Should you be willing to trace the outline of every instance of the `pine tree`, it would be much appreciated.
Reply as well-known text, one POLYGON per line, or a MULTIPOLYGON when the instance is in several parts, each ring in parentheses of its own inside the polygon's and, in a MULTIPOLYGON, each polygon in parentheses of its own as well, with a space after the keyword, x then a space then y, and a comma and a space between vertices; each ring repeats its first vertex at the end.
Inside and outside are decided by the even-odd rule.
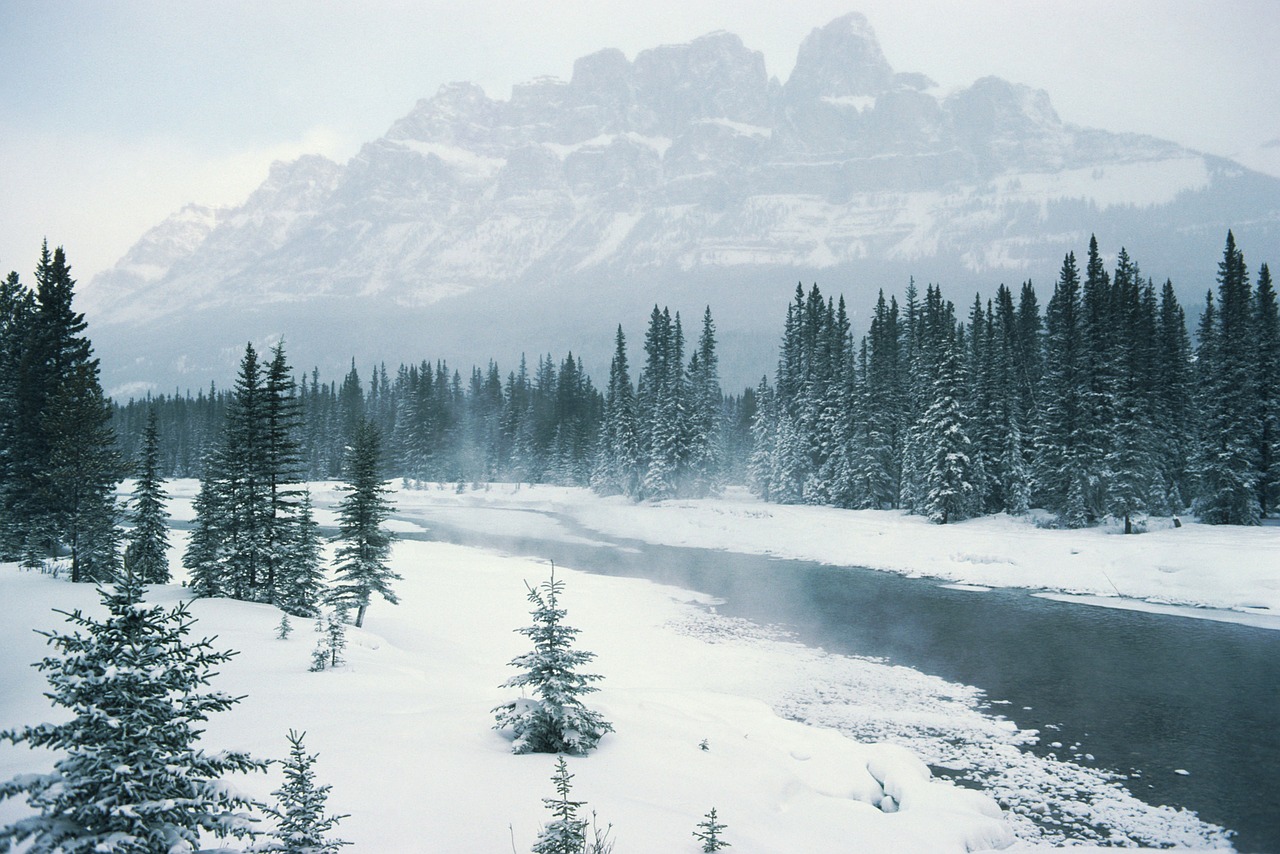
POLYGON ((1280 309, 1268 265, 1264 263, 1259 266, 1255 296, 1257 359, 1257 385, 1261 428, 1259 432, 1258 451, 1259 464, 1258 497, 1261 515, 1265 517, 1280 512, 1280 309))
POLYGON ((531 850, 535 854, 583 854, 587 846, 586 829, 588 821, 578 816, 578 810, 586 802, 570 800, 572 774, 568 772, 564 757, 560 755, 552 780, 556 793, 556 798, 543 798, 544 805, 552 813, 553 819, 545 824, 531 850))
POLYGON ((299 440, 301 413, 293 379, 281 343, 273 349, 271 363, 264 372, 262 408, 263 474, 266 484, 268 512, 266 516, 264 586, 271 601, 278 601, 278 575, 290 572, 291 547, 298 534, 292 529, 296 526, 302 474, 301 446, 299 440))
POLYGON ((283 545, 283 556, 277 576, 276 602, 278 606, 288 614, 300 617, 315 617, 324 596, 325 586, 321 537, 313 512, 310 491, 304 491, 301 503, 297 506, 295 522, 288 531, 289 539, 283 545))
POLYGON ((1258 403, 1255 336, 1256 326, 1247 272, 1242 252, 1236 247, 1232 233, 1228 233, 1223 259, 1219 265, 1219 294, 1216 313, 1207 310, 1201 326, 1201 341, 1197 359, 1202 413, 1200 447, 1197 463, 1199 486, 1194 508, 1202 521, 1211 524, 1259 524, 1260 516, 1257 487, 1259 476, 1258 440, 1261 430, 1258 403))
POLYGON ((48 440, 48 456, 45 468, 37 474, 37 504, 42 507, 43 524, 71 554, 71 581, 101 582, 110 580, 117 570, 119 535, 116 525, 119 513, 114 495, 116 486, 124 474, 124 467, 115 448, 115 436, 110 424, 111 411, 98 382, 96 365, 80 363, 71 366, 48 401, 41 421, 48 440))
POLYGON ((51 253, 45 242, 36 271, 35 293, 28 292, 12 273, 0 291, 0 333, 0 441, 0 539, 9 555, 39 551, 51 557, 70 553, 72 581, 104 581, 112 578, 118 558, 114 490, 124 473, 110 421, 112 412, 99 384, 99 366, 85 333, 86 321, 72 308, 75 282, 61 246, 51 253))
POLYGON ((211 715, 231 708, 240 698, 204 690, 215 670, 235 654, 212 649, 212 640, 188 641, 193 621, 183 604, 169 611, 140 603, 142 590, 135 580, 100 592, 108 614, 99 620, 77 611, 65 614, 75 630, 68 634, 43 633, 60 653, 36 664, 51 683, 50 700, 71 714, 70 721, 1 732, 0 739, 64 752, 51 773, 21 775, 0 785, 0 799, 26 793, 27 802, 40 813, 0 829, 0 841, 14 845, 30 840, 34 851, 189 852, 199 848, 202 832, 241 837, 252 834, 252 810, 259 806, 225 785, 221 778, 226 774, 265 770, 266 763, 239 751, 208 754, 196 746, 201 732, 197 726, 211 715))
POLYGON ((732 846, 720 838, 720 835, 727 827, 718 821, 716 809, 713 807, 704 817, 704 821, 697 825, 698 829, 693 832, 694 837, 702 844, 701 852, 712 852, 719 851, 732 846))
POLYGON ((958 343, 953 343, 944 355, 934 386, 934 398, 921 423, 921 437, 924 449, 924 493, 922 511, 932 521, 942 524, 963 520, 981 512, 981 493, 979 485, 984 477, 980 460, 968 435, 969 418, 961 403, 964 379, 958 343))
POLYGON ((322 618, 316 617, 315 629, 318 636, 316 646, 312 653, 312 661, 311 672, 318 672, 330 668, 335 668, 345 663, 342 656, 347 644, 346 637, 347 614, 344 608, 339 607, 330 612, 322 618))
POLYGON ((622 494, 634 499, 640 497, 640 447, 636 421, 636 402, 629 375, 625 339, 621 325, 616 332, 614 357, 612 358, 597 460, 591 483, 593 490, 602 495, 622 494))
POLYGON ((1186 327, 1185 313, 1176 298, 1171 280, 1166 280, 1161 293, 1157 329, 1154 371, 1155 379, 1155 419, 1164 426, 1163 437, 1158 450, 1162 494, 1160 504, 1168 513, 1181 513, 1188 505, 1193 492, 1188 469, 1195 448, 1192 367, 1192 350, 1186 327))
POLYGON ((191 589, 196 597, 215 597, 230 596, 232 592, 226 569, 226 556, 232 540, 229 488, 219 471, 218 460, 222 450, 216 448, 206 456, 199 490, 193 502, 195 514, 194 526, 183 556, 183 565, 189 572, 191 589))
POLYGON ((382 526, 393 510, 387 496, 388 489, 382 478, 380 440, 376 425, 366 420, 357 429, 344 466, 347 480, 346 493, 339 507, 339 544, 335 554, 337 577, 328 597, 330 602, 358 609, 355 625, 362 628, 365 613, 373 595, 378 594, 391 604, 399 604, 390 584, 400 578, 388 565, 393 537, 382 526))
POLYGON ((153 408, 149 414, 141 456, 138 463, 133 500, 133 528, 129 535, 125 555, 125 561, 131 572, 137 575, 144 584, 167 584, 170 579, 168 560, 168 513, 165 509, 166 496, 159 472, 159 441, 157 425, 157 411, 153 408))
POLYGON ((533 641, 533 650, 512 660, 509 664, 524 671, 504 682, 502 687, 529 688, 533 696, 495 707, 496 729, 510 728, 514 734, 513 752, 519 754, 535 752, 583 755, 596 746, 605 733, 613 731, 613 727, 596 712, 585 707, 579 697, 597 690, 591 683, 603 678, 599 675, 579 673, 576 669, 594 659, 594 653, 570 648, 578 630, 562 623, 567 612, 557 604, 565 583, 554 578, 554 566, 550 579, 535 588, 526 583, 533 625, 516 630, 533 641))
POLYGON ((719 382, 715 332, 715 328, 709 305, 705 310, 697 349, 691 359, 688 374, 689 399, 688 434, 686 445, 687 482, 685 491, 694 497, 704 497, 718 493, 722 487, 723 454, 720 421, 723 396, 719 382))
POLYGON ((305 734, 289 730, 290 757, 284 764, 285 784, 272 793, 277 802, 265 810, 277 823, 276 829, 269 835, 271 841, 253 846, 254 852, 281 852, 285 854, 336 854, 341 847, 352 844, 344 840, 326 837, 346 815, 325 815, 325 808, 331 785, 316 785, 313 767, 318 754, 307 754, 303 742, 305 734))
POLYGON ((1068 253, 1046 312, 1045 368, 1038 395, 1042 403, 1038 411, 1035 436, 1034 501, 1057 513, 1069 526, 1078 527, 1088 523, 1086 467, 1081 458, 1085 452, 1087 373, 1084 352, 1086 330, 1080 293, 1080 282, 1074 254, 1068 253))
POLYGON ((22 491, 26 459, 19 455, 19 448, 23 441, 22 428, 22 409, 17 398, 23 369, 24 342, 36 312, 35 295, 20 282, 17 272, 11 272, 0 284, 0 559, 17 559, 29 543, 27 535, 30 529, 16 517, 24 499, 22 491))

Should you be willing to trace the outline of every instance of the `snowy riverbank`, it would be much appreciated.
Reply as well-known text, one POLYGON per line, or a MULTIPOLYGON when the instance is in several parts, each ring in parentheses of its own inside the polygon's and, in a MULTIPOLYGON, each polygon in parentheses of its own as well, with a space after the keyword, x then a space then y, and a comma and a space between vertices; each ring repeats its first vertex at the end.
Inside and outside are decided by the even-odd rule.
MULTIPOLYGON (((955 851, 1034 847, 1079 838, 1204 848, 1226 846, 1225 833, 1186 811, 1141 803, 1103 768, 1035 755, 1024 747, 1039 737, 994 713, 979 691, 902 667, 805 648, 766 628, 719 615, 701 596, 640 580, 597 576, 560 566, 570 623, 582 629, 579 645, 599 654, 589 669, 606 677, 588 701, 616 725, 592 757, 570 760, 575 796, 614 828, 616 852, 697 851, 692 830, 713 805, 728 828, 724 836, 740 852, 955 851), (970 771, 986 788, 984 794, 931 778, 925 763, 970 771), (1092 837, 1035 823, 1046 816, 1095 830, 1092 837)), ((546 579, 544 563, 446 544, 401 540, 392 554, 402 605, 374 602, 364 630, 350 629, 348 663, 332 672, 307 672, 315 637, 306 620, 286 642, 274 638, 280 612, 269 606, 219 600, 195 601, 196 635, 217 634, 219 645, 241 651, 213 685, 247 699, 208 726, 207 745, 283 757, 287 729, 305 730, 321 782, 332 782, 331 809, 352 814, 338 829, 360 852, 527 850, 546 815, 540 799, 551 795, 551 757, 511 755, 488 710, 512 695, 498 686, 510 673, 505 663, 527 648, 516 628, 528 623, 524 583, 546 579)), ((932 554, 1031 556, 1013 551, 1017 538, 982 535, 987 522, 939 529, 896 514, 847 514, 815 508, 780 508, 740 498, 636 506, 565 488, 496 486, 460 494, 451 489, 398 490, 396 527, 407 532, 432 523, 564 539, 590 539, 545 510, 611 535, 812 557, 860 552, 889 557, 895 545, 875 553, 866 543, 879 536, 923 560, 933 531, 961 532, 966 542, 946 547, 935 536, 932 554)), ((35 629, 62 629, 62 619, 50 609, 95 608, 94 590, 5 565, 0 567, 0 644, 0 728, 41 721, 50 716, 43 677, 28 665, 47 652, 35 629)), ((993 527, 1053 542, 1066 550, 1109 537, 1101 532, 1045 532, 997 519, 993 527)), ((51 767, 51 756, 0 745, 0 778, 51 767)), ((195 483, 171 483, 175 521, 189 519, 195 483)), ((330 522, 336 485, 315 484, 313 491, 321 524, 330 522)), ((276 773, 232 782, 261 798, 280 784, 276 773)), ((152 590, 151 600, 174 604, 186 591, 176 584, 152 590)), ((24 812, 22 803, 0 803, 0 824, 24 812)), ((185 534, 174 532, 172 560, 177 576, 185 534)), ((991 572, 992 563, 961 559, 952 563, 991 572)), ((1188 526, 1193 538, 1214 532, 1188 526)))
POLYGON ((662 544, 726 550, 863 567, 981 587, 1019 587, 1085 597, 1086 602, 1117 607, 1175 606, 1175 613, 1280 629, 1280 527, 1208 526, 1185 520, 1180 528, 1167 519, 1151 519, 1148 532, 1124 537, 1114 525, 1072 531, 1037 528, 1032 518, 993 516, 942 526, 897 511, 851 511, 832 508, 767 504, 735 489, 722 498, 634 504, 620 498, 602 499, 582 489, 502 484, 458 493, 451 485, 399 490, 401 518, 494 530, 513 525, 552 525, 527 511, 551 510, 601 534, 662 544))

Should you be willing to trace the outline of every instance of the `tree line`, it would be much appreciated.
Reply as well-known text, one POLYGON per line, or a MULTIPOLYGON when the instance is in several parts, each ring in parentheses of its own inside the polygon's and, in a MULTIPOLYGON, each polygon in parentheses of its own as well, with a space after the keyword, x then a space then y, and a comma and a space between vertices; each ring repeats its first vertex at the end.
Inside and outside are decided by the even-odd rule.
MULTIPOLYGON (((504 378, 496 362, 472 368, 466 381, 443 360, 402 366, 392 375, 383 364, 374 366, 365 382, 354 363, 341 382, 323 381, 315 369, 297 379, 277 376, 275 395, 289 381, 297 450, 291 464, 306 481, 341 478, 344 455, 362 421, 374 423, 382 439, 384 473, 411 481, 471 483, 502 481, 587 486, 636 498, 710 494, 727 480, 741 480, 755 392, 736 397, 723 396, 718 379, 714 320, 706 309, 696 350, 687 364, 681 316, 655 306, 646 337, 646 361, 637 388, 632 385, 621 326, 609 386, 602 395, 572 352, 559 361, 547 354, 531 370, 525 359, 504 378)), ((196 394, 149 396, 113 406, 113 420, 123 458, 137 459, 145 425, 154 412, 161 438, 160 468, 169 477, 201 477, 225 423, 235 417, 239 388, 219 389, 213 386, 196 394)))
POLYGON ((945 523, 984 514, 1046 508, 1065 526, 1080 527, 1111 517, 1123 520, 1127 532, 1142 514, 1174 515, 1191 508, 1203 521, 1216 524, 1254 524, 1280 507, 1280 322, 1269 268, 1262 264, 1252 289, 1242 253, 1229 232, 1219 272, 1217 295, 1208 292, 1194 350, 1171 281, 1158 288, 1123 248, 1110 274, 1091 238, 1082 276, 1073 252, 1066 256, 1043 316, 1034 287, 1026 281, 1017 296, 1003 284, 987 302, 977 295, 964 321, 936 285, 928 285, 922 300, 912 281, 901 304, 880 294, 867 332, 855 346, 845 305, 798 286, 786 315, 779 362, 772 386, 764 377, 758 388, 748 481, 765 500, 859 508, 899 508, 945 523))

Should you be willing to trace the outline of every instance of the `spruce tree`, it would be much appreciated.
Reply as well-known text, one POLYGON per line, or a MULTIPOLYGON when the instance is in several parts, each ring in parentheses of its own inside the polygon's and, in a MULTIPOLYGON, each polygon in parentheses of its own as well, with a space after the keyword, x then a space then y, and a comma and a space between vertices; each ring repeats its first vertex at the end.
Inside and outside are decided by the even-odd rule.
POLYGON ((732 846, 719 837, 727 827, 718 821, 716 809, 714 807, 704 816, 704 820, 697 825, 698 829, 693 832, 694 837, 702 844, 701 852, 712 852, 719 851, 732 846))
POLYGON ((494 708, 496 720, 495 729, 511 728, 514 738, 512 752, 519 754, 535 752, 583 755, 595 747, 604 734, 614 729, 600 714, 585 707, 579 697, 597 690, 592 683, 601 679, 600 675, 579 673, 578 668, 595 658, 594 653, 572 649, 573 640, 579 631, 562 623, 567 612, 557 603, 564 587, 564 581, 555 579, 553 567, 550 579, 537 587, 526 584, 534 624, 516 630, 533 641, 533 650, 512 660, 509 665, 523 671, 506 681, 502 687, 528 688, 533 697, 520 699, 494 708))
POLYGON ((1207 311, 1201 327, 1201 342, 1197 361, 1202 411, 1200 447, 1197 463, 1199 486, 1194 509, 1204 523, 1257 525, 1261 516, 1258 498, 1259 467, 1258 439, 1262 431, 1258 407, 1255 334, 1257 329, 1244 257, 1229 231, 1218 275, 1219 288, 1216 312, 1207 311))
POLYGON ((686 445, 687 482, 685 491, 694 497, 705 497, 719 492, 722 486, 723 454, 720 422, 723 396, 719 382, 715 332, 715 327, 709 305, 705 310, 697 348, 691 359, 688 374, 689 398, 688 435, 686 445))
POLYGON ((346 815, 325 815, 327 797, 332 787, 328 785, 316 786, 313 766, 318 754, 307 754, 303 741, 305 734, 289 730, 290 757, 283 765, 285 784, 271 794, 277 799, 275 805, 266 807, 264 811, 276 821, 276 829, 269 834, 270 841, 253 846, 254 852, 280 852, 284 854, 336 854, 341 848, 352 843, 327 836, 346 815))
POLYGON ((1034 501, 1058 514, 1069 526, 1079 527, 1089 523, 1087 472, 1084 460, 1087 410, 1088 376, 1084 352, 1086 329, 1080 292, 1080 280, 1073 252, 1066 256, 1046 312, 1045 367, 1038 393, 1040 402, 1035 427, 1034 501))
POLYGON ((1261 516, 1270 516, 1280 512, 1280 309, 1277 305, 1277 297, 1268 265, 1264 263, 1259 266, 1255 296, 1257 359, 1257 385, 1259 416, 1261 424, 1258 441, 1259 470, 1258 497, 1261 516))
POLYGON ((920 434, 924 450, 924 493, 921 511, 939 525, 962 520, 978 514, 981 510, 980 484, 984 477, 980 460, 968 434, 969 418, 962 405, 964 377, 959 343, 952 343, 945 353, 934 386, 934 399, 922 420, 920 434))
POLYGON ((552 813, 553 819, 545 824, 531 850, 535 854, 583 854, 587 846, 586 830, 587 820, 578 816, 578 811, 586 802, 570 800, 572 774, 568 772, 564 757, 560 755, 552 780, 557 797, 543 799, 544 805, 552 813))
POLYGON ((339 525, 338 544, 335 557, 337 576, 328 597, 329 602, 357 609, 355 625, 362 628, 365 613, 374 594, 380 595, 391 604, 398 604, 399 600, 391 588, 391 582, 401 579, 388 565, 393 537, 383 526, 393 509, 387 497, 388 489, 382 477, 380 439, 376 425, 365 419, 357 429, 344 466, 347 483, 339 509, 339 525))
POLYGON ((282 544, 282 559, 277 576, 276 603, 285 613, 300 617, 315 617, 324 596, 325 587, 321 537, 318 524, 315 520, 309 491, 304 491, 301 502, 298 506, 294 523, 288 531, 289 540, 282 544))
POLYGON ((137 465, 135 489, 132 502, 133 516, 133 528, 129 535, 125 555, 125 561, 130 571, 138 576, 144 584, 167 584, 170 579, 168 560, 168 513, 165 509, 166 496, 159 470, 159 441, 156 409, 150 411, 145 431, 142 452, 137 465))
POLYGON ((604 495, 622 494, 634 499, 640 497, 640 447, 637 433, 635 396, 629 376, 625 337, 619 324, 615 339, 615 351, 611 364, 596 466, 592 475, 591 487, 598 493, 604 495))
POLYGON ((110 421, 112 412, 99 383, 99 365, 87 336, 85 318, 72 307, 75 282, 61 246, 51 253, 45 242, 36 271, 35 293, 28 293, 12 274, 0 294, 0 329, 5 335, 0 351, 0 438, 6 443, 0 447, 0 511, 8 553, 40 551, 52 557, 69 552, 73 581, 104 581, 110 579, 118 559, 114 490, 124 473, 110 421))
POLYGON ((265 770, 266 763, 237 750, 210 754, 197 746, 202 721, 237 704, 239 697, 205 689, 215 670, 235 654, 213 649, 211 639, 188 640, 193 621, 184 603, 171 610, 144 605, 136 578, 100 591, 107 615, 99 619, 77 611, 64 614, 75 629, 69 633, 43 632, 58 652, 35 664, 51 682, 50 700, 71 715, 68 721, 0 732, 0 739, 62 752, 51 773, 21 775, 0 785, 0 799, 23 794, 39 814, 0 829, 0 841, 15 845, 29 841, 34 851, 178 852, 199 850, 203 833, 240 837, 252 834, 252 810, 260 806, 229 788, 222 779, 227 774, 265 770))

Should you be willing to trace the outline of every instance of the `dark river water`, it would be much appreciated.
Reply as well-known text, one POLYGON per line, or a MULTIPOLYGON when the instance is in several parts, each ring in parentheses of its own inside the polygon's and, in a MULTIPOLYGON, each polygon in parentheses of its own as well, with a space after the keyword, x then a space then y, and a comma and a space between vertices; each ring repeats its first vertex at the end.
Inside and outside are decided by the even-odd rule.
POLYGON ((1021 590, 963 591, 941 587, 939 582, 862 569, 606 538, 556 517, 576 534, 617 548, 476 534, 427 523, 430 538, 550 559, 582 571, 644 578, 710 594, 725 601, 719 612, 791 629, 801 642, 837 653, 878 657, 984 690, 991 701, 1009 701, 997 709, 1020 727, 1041 730, 1041 744, 1030 749, 1043 755, 1065 753, 1047 745, 1054 740, 1094 755, 1093 765, 1134 776, 1125 786, 1142 801, 1194 809, 1203 820, 1232 829, 1240 852, 1280 852, 1280 632, 1213 621, 1119 610, 1041 599, 1021 590))

